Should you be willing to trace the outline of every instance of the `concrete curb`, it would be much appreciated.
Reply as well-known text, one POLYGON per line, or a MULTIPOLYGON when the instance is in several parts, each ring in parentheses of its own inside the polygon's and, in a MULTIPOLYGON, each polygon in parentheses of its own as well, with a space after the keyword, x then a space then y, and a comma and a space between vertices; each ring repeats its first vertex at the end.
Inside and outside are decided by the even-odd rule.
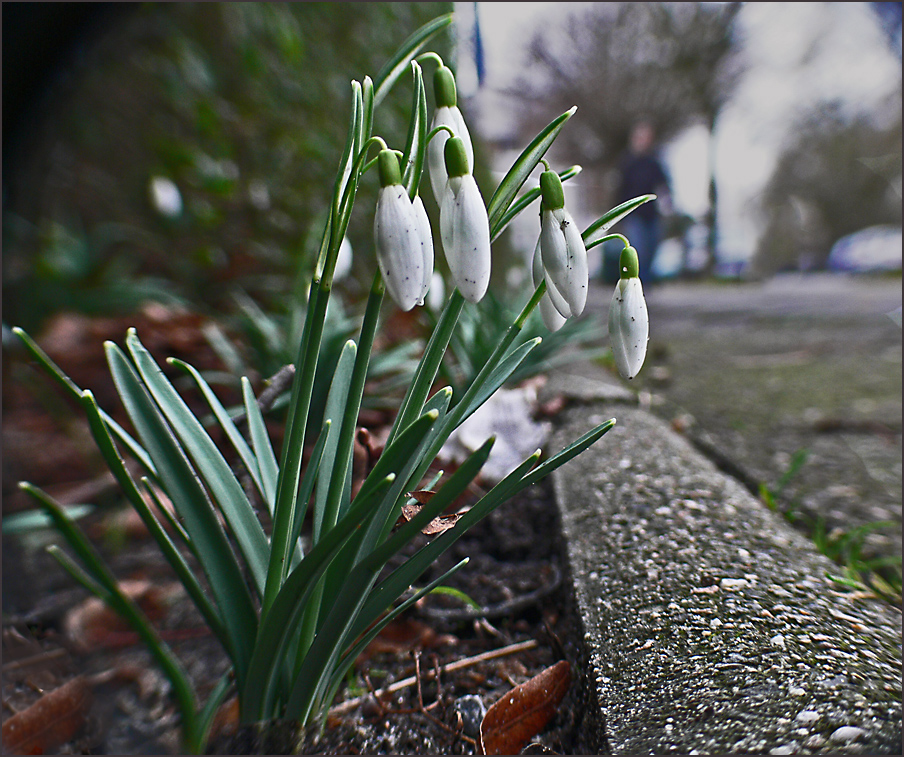
POLYGON ((825 573, 838 574, 838 567, 816 551, 813 545, 660 420, 638 407, 631 393, 578 367, 551 380, 543 393, 569 395, 573 405, 560 414, 549 450, 557 450, 596 424, 616 416, 617 426, 586 452, 553 474, 554 493, 560 511, 576 599, 584 629, 590 731, 601 734, 599 752, 635 754, 716 754, 901 753, 901 613, 880 600, 834 589, 825 573))

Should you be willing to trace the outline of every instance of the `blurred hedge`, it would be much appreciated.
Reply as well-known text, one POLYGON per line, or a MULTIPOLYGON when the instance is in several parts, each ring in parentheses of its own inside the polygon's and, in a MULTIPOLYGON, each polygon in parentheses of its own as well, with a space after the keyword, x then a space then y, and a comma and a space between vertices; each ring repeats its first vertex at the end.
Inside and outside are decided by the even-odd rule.
MULTIPOLYGON (((182 299, 203 310, 229 308, 233 286, 240 286, 268 308, 283 309, 316 246, 347 127, 351 80, 375 75, 396 46, 426 21, 452 10, 452 3, 144 3, 129 6, 52 87, 38 122, 19 143, 14 172, 4 178, 4 322, 35 329, 46 316, 65 308, 90 313, 128 311, 146 297, 182 299), (171 218, 155 209, 148 189, 156 176, 177 186, 183 210, 171 218)), ((403 79, 380 109, 374 131, 403 146, 411 90, 403 79)), ((369 253, 372 219, 358 212, 348 233, 354 249, 369 253)), ((430 47, 450 61, 451 37, 438 37, 430 47)), ((355 267, 355 274, 368 282, 373 268, 367 263, 355 267)), ((362 189, 362 208, 376 192, 370 181, 362 189)))

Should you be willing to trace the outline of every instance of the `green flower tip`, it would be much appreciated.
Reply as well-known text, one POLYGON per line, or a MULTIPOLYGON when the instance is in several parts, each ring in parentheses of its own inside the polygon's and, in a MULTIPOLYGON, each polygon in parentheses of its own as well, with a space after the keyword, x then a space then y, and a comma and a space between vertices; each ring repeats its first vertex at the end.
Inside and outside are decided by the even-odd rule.
POLYGON ((552 210, 563 208, 565 204, 564 197, 564 192, 561 180, 557 173, 551 170, 548 170, 541 173, 540 178, 540 185, 542 197, 542 201, 545 209, 552 210))
POLYGON ((636 249, 629 245, 624 248, 620 256, 620 278, 625 279, 639 277, 639 264, 636 249))
POLYGON ((434 72, 434 79, 433 77, 435 99, 437 108, 444 107, 455 107, 457 104, 457 96, 455 80, 453 73, 449 68, 444 65, 437 68, 434 72))
POLYGON ((381 187, 393 185, 401 184, 401 175, 399 163, 397 156, 392 150, 386 149, 380 151, 378 158, 378 167, 381 187))
POLYGON ((467 155, 463 141, 460 137, 451 137, 445 142, 444 149, 444 158, 447 172, 449 176, 462 176, 470 173, 467 155))

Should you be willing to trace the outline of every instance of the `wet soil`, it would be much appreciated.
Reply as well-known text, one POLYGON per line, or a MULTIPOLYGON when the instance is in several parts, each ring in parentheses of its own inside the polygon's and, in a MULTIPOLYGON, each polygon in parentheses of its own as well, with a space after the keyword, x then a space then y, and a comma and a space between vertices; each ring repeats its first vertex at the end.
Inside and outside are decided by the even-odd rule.
MULTIPOLYGON (((574 612, 555 510, 547 484, 541 483, 504 505, 464 537, 430 571, 435 576, 467 555, 471 562, 446 582, 482 606, 480 612, 449 595, 430 596, 392 625, 365 654, 337 699, 339 714, 331 715, 322 734, 315 732, 297 737, 294 747, 308 754, 475 754, 480 714, 508 691, 564 658, 571 663, 572 683, 552 722, 532 742, 535 748, 562 754, 587 753, 580 728, 583 713, 579 627, 574 612), (514 645, 519 651, 445 673, 443 666, 514 645), (367 693, 413 676, 423 682, 378 698, 367 693)), ((77 677, 90 683, 81 691, 84 723, 74 737, 56 746, 57 753, 118 754, 178 754, 178 714, 168 694, 168 684, 129 630, 111 618, 86 620, 87 593, 75 587, 37 543, 4 538, 4 719, 77 677)), ((202 698, 228 667, 217 641, 210 637, 150 541, 130 544, 103 548, 117 576, 154 587, 146 602, 159 615, 157 626, 190 673, 202 698)), ((274 753, 273 729, 267 742, 253 729, 238 729, 226 703, 209 747, 209 753, 274 753)))

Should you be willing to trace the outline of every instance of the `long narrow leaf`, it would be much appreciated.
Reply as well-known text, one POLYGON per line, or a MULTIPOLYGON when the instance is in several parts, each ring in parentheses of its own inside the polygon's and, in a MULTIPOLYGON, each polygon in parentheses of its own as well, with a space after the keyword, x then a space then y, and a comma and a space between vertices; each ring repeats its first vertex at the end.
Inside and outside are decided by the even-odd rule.
POLYGON ((262 413, 253 392, 250 382, 246 377, 242 377, 243 402, 254 454, 254 459, 257 464, 264 494, 264 500, 272 518, 275 503, 276 490, 279 469, 262 413))
POLYGON ((105 349, 117 389, 135 428, 158 471, 162 485, 182 517, 210 585, 225 626, 238 682, 244 682, 257 628, 257 615, 244 578, 214 509, 190 464, 126 357, 116 345, 108 342, 105 349))
POLYGON ((413 92, 412 113, 402 163, 403 169, 402 180, 409 193, 409 197, 413 200, 417 193, 423 167, 426 148, 426 139, 428 127, 426 97, 421 68, 416 61, 412 61, 411 65, 413 80, 413 92))
POLYGON ((259 594, 263 594, 266 577, 268 548, 267 539, 255 512, 232 470, 204 428, 181 397, 163 374, 155 360, 140 342, 134 329, 130 329, 126 338, 126 343, 145 386, 170 426, 221 510, 245 560, 259 594))
POLYGON ((320 696, 320 711, 317 716, 322 718, 343 681, 348 670, 358 657, 370 643, 391 622, 405 611, 446 581, 469 562, 470 558, 466 557, 454 566, 387 613, 347 650, 333 670, 329 678, 326 686, 320 686, 327 691, 326 696, 320 696))
POLYGON ((446 304, 438 322, 432 333, 414 376, 403 400, 387 440, 388 445, 400 431, 421 414, 426 399, 435 381, 464 304, 464 297, 455 289, 446 304))
MULTIPOLYGON (((536 463, 540 455, 539 451, 527 459, 488 492, 463 515, 452 529, 441 534, 422 548, 374 587, 360 613, 361 623, 371 622, 387 610, 396 599, 410 586, 415 583, 437 558, 466 532, 472 526, 509 498, 516 487, 527 473, 536 463)), ((364 629, 358 627, 358 632, 364 629)))
POLYGON ((634 198, 623 203, 612 209, 590 225, 582 234, 582 238, 587 245, 605 235, 612 226, 645 203, 656 199, 656 195, 650 194, 634 198))
POLYGON ((171 684, 182 715, 183 741, 195 751, 200 748, 200 737, 197 718, 197 700, 185 670, 166 644, 159 636, 138 606, 122 592, 116 579, 80 529, 66 514, 57 502, 43 491, 24 482, 20 487, 34 497, 54 521, 55 525, 88 569, 92 580, 84 583, 80 577, 84 575, 61 551, 51 552, 71 576, 104 601, 132 626, 163 670, 171 684))
MULTIPOLYGON (((540 187, 536 186, 527 191, 523 195, 513 202, 507 211, 500 218, 494 230, 491 242, 495 240, 515 217, 525 210, 528 206, 539 198, 541 193, 540 187)), ((560 179, 564 182, 578 175, 582 170, 580 166, 573 166, 559 173, 560 179)))
POLYGON ((404 41, 397 51, 382 68, 376 77, 374 82, 375 86, 374 101, 375 106, 380 103, 423 45, 439 32, 452 23, 454 15, 450 13, 439 17, 425 24, 404 41))
POLYGON ((294 634, 305 608, 306 601, 317 581, 345 541, 355 532, 363 528, 374 512, 373 504, 389 488, 395 477, 390 475, 374 485, 367 496, 360 498, 349 512, 308 553, 298 566, 289 573, 269 611, 260 624, 260 630, 242 700, 244 718, 259 719, 267 716, 267 704, 276 698, 274 688, 280 668, 281 652, 294 634))
POLYGON ((263 608, 265 614, 279 590, 289 565, 290 537, 293 529, 302 461, 305 433, 330 290, 316 284, 312 286, 300 345, 287 420, 281 458, 271 537, 271 546, 263 608))
POLYGON ((500 183, 487 206, 488 215, 492 237, 499 226, 504 215, 523 184, 539 163, 543 156, 555 140, 565 123, 577 109, 573 107, 547 125, 524 150, 500 183))
MULTIPOLYGON (((321 433, 312 451, 299 487, 295 516, 290 534, 290 543, 296 543, 297 547, 293 553, 299 557, 303 556, 300 541, 300 533, 306 513, 308 504, 312 495, 319 471, 332 422, 327 420, 321 433)), ((291 564, 294 568, 295 561, 291 564)))
MULTIPOLYGON (((421 529, 455 500, 473 479, 489 455, 493 441, 488 441, 468 459, 422 510, 411 521, 404 525, 389 539, 372 550, 362 558, 349 574, 344 589, 335 599, 328 615, 300 668, 298 677, 287 707, 287 716, 292 717, 298 715, 306 719, 320 694, 328 684, 331 670, 348 640, 352 639, 351 630, 356 624, 358 613, 366 601, 369 590, 376 580, 380 571, 392 556, 419 533, 421 529)), ((379 526, 381 518, 379 514, 371 523, 371 528, 379 526)))
POLYGON ((475 380, 463 399, 434 427, 420 465, 415 470, 408 484, 413 485, 422 477, 453 431, 471 415, 500 387, 505 383, 530 352, 541 341, 539 337, 524 343, 515 349, 483 376, 483 372, 475 380))
MULTIPOLYGON (((217 610, 211 603, 187 562, 157 519, 138 489, 115 445, 109 429, 91 392, 85 391, 81 398, 81 403, 86 412, 90 430, 106 463, 128 499, 157 543, 162 552, 215 636, 228 648, 228 638, 217 610)), ((179 524, 179 529, 188 542, 187 537, 179 524)), ((167 513, 166 508, 160 507, 161 513, 167 513)))
MULTIPOLYGON (((470 456, 410 521, 401 526, 394 534, 374 550, 365 560, 376 571, 381 570, 386 563, 420 533, 425 526, 444 511, 466 490, 488 458, 494 441, 491 437, 470 456)), ((348 638, 355 638, 375 620, 375 616, 361 615, 355 621, 348 638)), ((393 597, 390 602, 395 601, 393 597)))
MULTIPOLYGON (((32 355, 48 373, 67 393, 74 400, 79 402, 84 391, 75 384, 21 328, 15 327, 11 330, 17 335, 32 355)), ((101 415, 113 434, 135 459, 139 461, 149 475, 156 479, 156 472, 150 458, 138 442, 104 411, 100 409, 101 415)))
POLYGON ((610 419, 587 432, 574 442, 568 445, 555 455, 545 461, 522 480, 519 490, 531 485, 541 480, 555 469, 566 463, 584 451, 610 430, 616 423, 616 419, 610 419))
POLYGON ((323 416, 331 422, 323 457, 318 473, 318 481, 314 502, 312 538, 314 542, 318 541, 325 526, 327 531, 335 522, 336 512, 326 514, 327 503, 339 439, 342 419, 344 415, 357 351, 357 344, 349 339, 341 353, 332 380, 323 416))
POLYGON ((219 400, 209 385, 198 371, 190 365, 178 359, 171 358, 167 361, 172 365, 185 371, 192 377, 223 431, 242 461, 263 500, 267 500, 266 491, 261 478, 260 468, 257 458, 245 439, 239 431, 228 412, 219 400))

